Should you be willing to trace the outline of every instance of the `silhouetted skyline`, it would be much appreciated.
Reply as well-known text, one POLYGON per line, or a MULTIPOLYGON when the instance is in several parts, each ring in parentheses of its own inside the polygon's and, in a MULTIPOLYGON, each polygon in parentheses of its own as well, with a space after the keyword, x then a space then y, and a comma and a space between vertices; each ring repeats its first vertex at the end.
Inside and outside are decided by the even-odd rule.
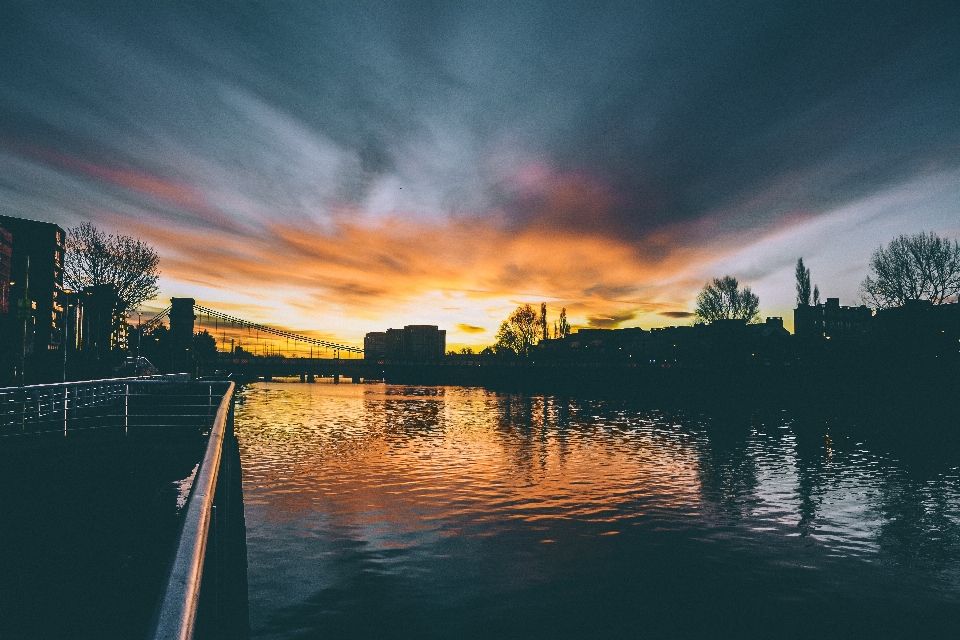
POLYGON ((359 343, 364 334, 391 323, 447 326, 449 347, 491 345, 499 322, 519 303, 546 301, 553 317, 565 306, 574 326, 655 326, 682 323, 704 281, 730 273, 760 296, 760 314, 791 318, 794 264, 801 255, 825 294, 853 305, 872 250, 899 234, 930 230, 952 238, 960 237, 960 11, 955 3, 819 6, 801 2, 669 6, 656 3, 430 4, 303 3, 295 5, 197 2, 146 3, 7 2, 0 31, 0 214, 38 219, 68 227, 89 219, 105 230, 133 235, 153 244, 161 255, 161 302, 183 295, 267 324, 324 330, 327 336, 359 343))

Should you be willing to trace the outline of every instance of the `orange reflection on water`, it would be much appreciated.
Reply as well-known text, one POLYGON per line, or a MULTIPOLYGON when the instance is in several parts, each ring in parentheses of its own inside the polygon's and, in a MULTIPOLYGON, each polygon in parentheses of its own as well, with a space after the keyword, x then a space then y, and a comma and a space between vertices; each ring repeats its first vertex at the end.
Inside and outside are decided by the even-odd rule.
POLYGON ((420 543, 426 537, 494 535, 506 522, 518 522, 529 528, 551 530, 541 542, 551 543, 563 537, 564 521, 577 521, 577 536, 613 535, 639 517, 654 511, 670 511, 674 520, 700 511, 699 463, 690 436, 681 429, 641 419, 634 413, 593 415, 590 405, 556 398, 507 396, 476 389, 395 387, 380 385, 303 385, 263 384, 248 389, 236 418, 244 464, 246 502, 263 520, 299 520, 324 529, 336 529, 392 549, 420 543))

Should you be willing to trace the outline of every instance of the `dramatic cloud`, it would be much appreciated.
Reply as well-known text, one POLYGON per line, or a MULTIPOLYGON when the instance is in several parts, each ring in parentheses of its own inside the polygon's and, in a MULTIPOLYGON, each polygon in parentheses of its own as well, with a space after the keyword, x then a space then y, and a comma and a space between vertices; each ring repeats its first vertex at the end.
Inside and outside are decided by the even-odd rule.
POLYGON ((871 250, 898 233, 931 230, 956 236, 960 194, 960 5, 950 2, 901 5, 778 3, 540 3, 235 3, 23 2, 6 3, 0 37, 0 212, 72 225, 87 218, 111 231, 137 234, 161 250, 163 296, 186 295, 262 322, 307 327, 356 342, 366 331, 415 322, 442 324, 452 345, 485 340, 517 303, 546 301, 553 315, 565 306, 576 326, 656 325, 688 319, 696 292, 709 277, 732 274, 760 294, 762 313, 788 316, 793 294, 789 268, 801 253, 822 287, 852 302, 871 250))

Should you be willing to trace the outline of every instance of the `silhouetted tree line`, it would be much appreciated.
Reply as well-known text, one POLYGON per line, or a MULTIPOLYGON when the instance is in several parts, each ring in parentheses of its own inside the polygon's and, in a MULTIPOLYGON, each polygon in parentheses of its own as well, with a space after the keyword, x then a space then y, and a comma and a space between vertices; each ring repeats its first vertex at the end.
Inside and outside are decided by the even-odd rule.
MULTIPOLYGON (((551 335, 546 303, 541 303, 539 312, 529 304, 520 305, 501 324, 497 332, 495 344, 482 352, 487 355, 529 356, 533 347, 542 341, 551 339, 551 335)), ((560 312, 558 321, 554 322, 552 339, 558 339, 570 335, 571 329, 567 319, 565 306, 560 312)))
POLYGON ((810 329, 801 340, 799 329, 796 338, 805 344, 799 348, 777 317, 761 324, 758 295, 729 275, 707 282, 697 296, 694 326, 644 331, 638 328, 610 330, 582 329, 572 338, 564 307, 554 327, 552 338, 570 338, 562 343, 543 344, 551 338, 545 302, 538 309, 528 304, 518 306, 500 326, 494 345, 484 350, 484 355, 529 356, 536 352, 538 361, 630 361, 636 366, 699 366, 738 362, 785 366, 807 362, 829 352, 837 363, 844 358, 866 362, 896 351, 891 348, 876 349, 875 341, 901 345, 899 353, 915 354, 920 360, 940 357, 940 351, 950 358, 950 315, 923 314, 923 309, 914 305, 900 315, 885 312, 914 300, 928 301, 933 305, 942 305, 960 293, 960 245, 929 232, 910 236, 901 236, 875 251, 870 263, 870 274, 862 284, 864 300, 870 300, 881 313, 877 316, 867 307, 839 307, 836 298, 821 305, 819 285, 812 283, 811 271, 800 257, 795 266, 797 312, 795 325, 810 329), (818 341, 825 344, 811 351, 818 341), (917 340, 929 343, 921 348, 917 340))

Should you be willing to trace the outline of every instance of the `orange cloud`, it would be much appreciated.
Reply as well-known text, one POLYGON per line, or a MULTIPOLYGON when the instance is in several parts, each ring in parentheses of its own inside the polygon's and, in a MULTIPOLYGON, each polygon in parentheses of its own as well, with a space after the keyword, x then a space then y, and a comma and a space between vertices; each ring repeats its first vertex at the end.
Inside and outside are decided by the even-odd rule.
POLYGON ((488 332, 486 328, 461 323, 456 325, 458 330, 463 333, 474 334, 479 333, 483 333, 488 332))
MULTIPOLYGON (((354 222, 342 218, 332 227, 275 223, 256 236, 158 226, 146 221, 125 221, 127 231, 159 247, 164 277, 226 292, 240 290, 269 299, 282 298, 286 306, 366 320, 397 317, 390 312, 436 295, 455 295, 484 308, 507 309, 523 302, 547 301, 551 308, 567 307, 571 322, 586 321, 589 326, 615 327, 648 313, 661 312, 672 318, 686 305, 676 295, 699 289, 701 278, 695 275, 697 266, 716 256, 714 247, 674 245, 669 251, 649 251, 649 246, 667 242, 660 237, 638 242, 597 233, 592 235, 531 227, 513 230, 489 221, 449 218, 437 222, 396 218, 354 222)), ((497 319, 485 327, 476 321, 452 323, 460 333, 475 334, 496 328, 497 319)))
MULTIPOLYGON (((208 225, 186 227, 163 218, 138 219, 106 213, 100 217, 157 246, 165 278, 202 288, 236 302, 238 315, 269 324, 288 324, 287 317, 277 319, 277 308, 314 318, 319 312, 350 334, 341 338, 358 341, 364 333, 409 316, 412 310, 430 310, 417 316, 450 328, 449 343, 471 345, 472 336, 493 330, 517 304, 546 301, 553 317, 565 306, 573 326, 616 327, 626 323, 655 325, 689 317, 693 297, 704 281, 704 266, 743 249, 744 243, 763 236, 764 230, 736 228, 733 210, 706 215, 693 222, 666 224, 639 238, 619 230, 612 210, 622 205, 605 185, 581 174, 552 174, 542 167, 517 176, 517 208, 510 214, 494 210, 482 216, 452 216, 433 220, 400 211, 391 216, 370 217, 353 205, 343 205, 319 222, 279 220, 265 223, 261 229, 242 228, 215 210, 200 193, 178 185, 127 171, 88 169, 107 180, 193 212, 208 225), (264 305, 261 314, 247 302, 264 305)), ((207 299, 209 305, 228 312, 224 304, 207 299)))

